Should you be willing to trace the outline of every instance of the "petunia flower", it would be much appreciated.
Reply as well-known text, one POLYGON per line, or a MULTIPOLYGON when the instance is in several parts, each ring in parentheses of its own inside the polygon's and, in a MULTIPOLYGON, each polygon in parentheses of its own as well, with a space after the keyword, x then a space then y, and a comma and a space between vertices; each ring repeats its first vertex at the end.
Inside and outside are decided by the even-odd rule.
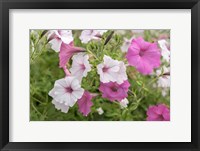
POLYGON ((70 30, 50 30, 48 35, 47 38, 50 44, 51 44, 51 48, 57 52, 59 52, 61 48, 62 43, 69 44, 73 41, 72 31, 70 30))
POLYGON ((80 52, 82 52, 86 49, 79 47, 75 47, 72 41, 70 44, 68 44, 62 43, 61 45, 61 49, 59 53, 59 66, 63 68, 64 67, 65 67, 69 60, 74 54, 80 52))
POLYGON ((70 76, 67 76, 67 77, 55 81, 54 87, 51 91, 50 89, 49 95, 57 102, 71 107, 77 102, 77 100, 81 98, 84 92, 84 90, 80 85, 79 80, 74 77, 70 76))
POLYGON ((96 109, 99 115, 102 115, 104 112, 102 108, 100 107, 96 109))
POLYGON ((164 60, 166 60, 166 62, 169 62, 170 60, 170 51, 168 45, 169 45, 167 41, 163 39, 161 40, 159 40, 158 43, 161 49, 161 54, 164 60))
POLYGON ((128 104, 129 104, 129 102, 127 98, 122 99, 120 102, 119 101, 121 108, 122 109, 127 108, 128 104))
POLYGON ((88 72, 91 71, 91 65, 88 60, 89 58, 90 57, 86 54, 82 53, 79 53, 75 55, 72 57, 73 63, 72 61, 72 65, 70 69, 71 73, 71 75, 76 77, 80 82, 84 76, 85 77, 86 77, 88 72))
POLYGON ((160 65, 160 55, 161 57, 160 51, 158 48, 156 43, 152 43, 144 41, 145 40, 141 37, 140 37, 136 39, 133 39, 127 53, 126 57, 128 61, 128 63, 132 66, 136 67, 137 70, 144 75, 146 75, 151 74, 154 68, 158 68, 160 65))
POLYGON ((92 98, 92 95, 87 91, 85 91, 82 97, 77 101, 79 108, 79 112, 80 112, 85 116, 87 116, 91 111, 91 109, 90 109, 93 104, 92 100, 91 102, 92 98))
POLYGON ((94 39, 100 39, 103 34, 104 33, 108 30, 83 30, 79 38, 80 38, 81 42, 83 43, 87 43, 91 40, 94 39))
POLYGON ((116 100, 120 102, 120 101, 128 96, 127 91, 128 93, 128 89, 130 85, 130 84, 127 80, 125 81, 121 84, 119 84, 115 82, 103 83, 101 81, 99 89, 102 93, 102 97, 105 98, 109 99, 110 101, 114 101, 116 100))
POLYGON ((116 78, 116 82, 119 84, 123 83, 124 81, 128 79, 127 77, 126 70, 126 66, 123 61, 119 61, 119 71, 117 72, 117 76, 114 78, 116 78))
POLYGON ((59 110, 61 110, 61 112, 67 113, 69 109, 69 106, 65 105, 64 103, 60 103, 56 101, 53 99, 52 102, 52 104, 54 104, 56 109, 59 110))
POLYGON ((163 73, 161 73, 162 71, 161 70, 157 70, 156 73, 158 77, 159 75, 158 82, 157 80, 158 87, 160 87, 165 88, 170 87, 170 70, 169 66, 168 68, 165 66, 163 66, 163 73))
POLYGON ((151 106, 148 108, 147 113, 147 121, 170 121, 170 112, 168 107, 164 104, 158 104, 160 105, 151 106))
POLYGON ((127 52, 129 47, 131 43, 131 39, 124 38, 124 42, 121 47, 120 47, 122 52, 124 53, 127 52))
POLYGON ((106 55, 105 54, 103 60, 104 60, 102 64, 97 65, 97 71, 100 76, 100 81, 104 83, 113 82, 117 82, 119 84, 123 83, 126 79, 127 81, 126 67, 122 61, 114 60, 110 57, 106 55))

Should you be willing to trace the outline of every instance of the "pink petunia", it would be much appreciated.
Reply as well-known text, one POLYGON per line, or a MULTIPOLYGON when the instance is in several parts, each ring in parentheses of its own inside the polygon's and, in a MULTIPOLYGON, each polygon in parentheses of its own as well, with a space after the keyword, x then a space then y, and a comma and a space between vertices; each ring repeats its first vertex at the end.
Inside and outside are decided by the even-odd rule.
POLYGON ((87 116, 91 111, 91 109, 90 109, 93 104, 92 100, 91 102, 92 96, 88 91, 85 91, 83 95, 78 101, 77 103, 78 103, 79 108, 79 112, 80 112, 85 116, 87 116))
POLYGON ((63 44, 61 44, 61 48, 59 54, 59 66, 62 68, 64 68, 68 62, 71 57, 72 57, 74 53, 82 52, 86 49, 79 47, 75 47, 72 41, 70 44, 61 43, 63 44))
POLYGON ((144 41, 145 40, 141 37, 138 38, 134 39, 133 39, 130 46, 129 47, 126 57, 128 61, 128 63, 132 66, 136 67, 137 70, 144 75, 146 75, 151 74, 154 68, 158 68, 160 65, 160 60, 161 54, 159 49, 157 45, 157 43, 152 43, 144 41))
POLYGON ((150 106, 147 111, 147 117, 148 115, 147 120, 148 121, 170 121, 170 112, 168 107, 164 104, 158 104, 160 105, 150 106))
POLYGON ((128 96, 127 91, 128 93, 128 89, 130 85, 130 84, 127 80, 125 81, 121 84, 116 83, 118 82, 113 82, 103 83, 101 82, 99 89, 102 93, 102 97, 105 98, 109 99, 110 101, 114 101, 116 100, 120 102, 120 101, 128 96))

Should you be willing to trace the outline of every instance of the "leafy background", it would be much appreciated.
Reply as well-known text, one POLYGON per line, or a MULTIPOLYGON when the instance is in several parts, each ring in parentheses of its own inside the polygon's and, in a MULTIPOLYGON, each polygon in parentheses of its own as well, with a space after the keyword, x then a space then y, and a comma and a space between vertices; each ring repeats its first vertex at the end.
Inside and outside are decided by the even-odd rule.
MULTIPOLYGON (((46 30, 30 30, 30 120, 33 121, 121 121, 145 121, 147 116, 146 115, 147 108, 151 105, 155 105, 159 103, 163 103, 170 107, 170 91, 168 88, 166 97, 162 95, 162 88, 156 87, 158 78, 155 73, 155 69, 153 74, 145 76, 141 74, 133 67, 127 67, 128 78, 131 85, 128 97, 129 103, 127 108, 122 109, 118 102, 110 102, 109 100, 102 98, 98 90, 99 84, 100 84, 99 77, 96 71, 96 65, 101 62, 104 54, 111 56, 114 59, 121 60, 127 63, 125 57, 125 53, 122 53, 120 48, 124 42, 124 38, 130 39, 132 37, 137 37, 142 36, 146 41, 153 42, 163 38, 169 41, 170 39, 170 30, 146 30, 142 31, 138 30, 108 30, 103 36, 101 40, 93 40, 86 44, 82 44, 79 38, 82 30, 73 30, 74 42, 76 47, 77 46, 85 48, 90 56, 90 62, 93 66, 92 71, 88 73, 88 77, 84 78, 83 77, 82 86, 85 90, 99 94, 98 96, 92 99, 93 104, 90 114, 86 117, 79 112, 77 103, 71 108, 70 108, 68 113, 63 113, 60 111, 55 109, 54 105, 51 103, 52 99, 48 94, 53 87, 55 81, 64 77, 65 75, 63 71, 59 66, 59 62, 58 53, 51 49, 50 44, 48 44, 46 30), (108 43, 104 46, 105 39, 114 31, 114 33, 108 43), (100 116, 96 109, 100 107, 103 109, 104 113, 100 116)), ((162 70, 163 65, 169 66, 169 63, 167 63, 162 60, 162 65, 158 68, 162 70)), ((71 62, 67 65, 70 66, 71 62)))

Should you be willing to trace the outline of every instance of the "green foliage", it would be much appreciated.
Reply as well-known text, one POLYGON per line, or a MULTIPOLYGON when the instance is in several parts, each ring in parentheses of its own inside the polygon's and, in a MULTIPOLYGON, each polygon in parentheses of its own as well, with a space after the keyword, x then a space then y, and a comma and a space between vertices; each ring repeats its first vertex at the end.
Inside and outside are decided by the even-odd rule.
MULTIPOLYGON (((86 44, 82 44, 79 38, 81 31, 75 30, 73 31, 75 47, 77 46, 85 48, 90 57, 90 64, 92 64, 92 70, 88 73, 87 77, 84 77, 81 84, 84 89, 97 95, 92 101, 94 105, 91 108, 90 114, 86 117, 79 112, 77 104, 70 108, 68 113, 63 113, 55 109, 54 105, 51 103, 52 99, 48 94, 53 87, 55 81, 64 77, 65 75, 63 71, 59 66, 59 62, 58 53, 52 50, 51 49, 44 31, 40 30, 32 30, 30 33, 30 120, 33 121, 126 121, 145 121, 147 108, 151 105, 155 105, 159 103, 164 103, 169 106, 170 104, 169 89, 167 95, 163 97, 161 88, 155 87, 158 77, 154 74, 147 76, 141 75, 134 67, 128 66, 127 71, 128 78, 131 85, 128 94, 129 103, 127 108, 122 109, 118 101, 112 102, 106 99, 102 98, 98 89, 100 84, 99 77, 97 73, 96 66, 102 62, 104 54, 110 56, 114 59, 123 61, 127 63, 124 53, 121 52, 120 47, 122 46, 124 37, 129 38, 136 36, 143 36, 145 40, 152 42, 153 41, 163 34, 169 36, 169 30, 145 30, 144 33, 139 33, 132 35, 131 30, 126 30, 124 35, 118 34, 115 30, 113 34, 105 46, 106 39, 112 34, 112 30, 108 30, 102 37, 101 40, 93 40, 86 44), (105 111, 102 115, 99 115, 96 109, 100 107, 105 111)), ((163 64, 167 64, 164 61, 163 64)))

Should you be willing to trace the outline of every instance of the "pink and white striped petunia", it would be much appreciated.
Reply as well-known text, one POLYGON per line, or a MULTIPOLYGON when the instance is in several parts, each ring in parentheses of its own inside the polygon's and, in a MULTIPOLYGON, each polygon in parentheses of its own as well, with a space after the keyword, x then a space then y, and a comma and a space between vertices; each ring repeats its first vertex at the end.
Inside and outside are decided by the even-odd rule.
POLYGON ((158 41, 158 42, 161 49, 161 54, 163 58, 166 62, 169 62, 170 60, 170 54, 169 45, 167 41, 163 39, 161 40, 158 41))
POLYGON ((53 99, 52 102, 52 104, 54 104, 56 109, 59 110, 61 110, 61 112, 66 113, 68 112, 69 108, 70 107, 64 104, 65 103, 60 103, 56 101, 53 99))
POLYGON ((104 60, 102 64, 97 65, 97 71, 100 76, 100 81, 103 83, 113 82, 117 82, 119 84, 123 83, 126 79, 127 81, 126 67, 122 61, 115 60, 110 57, 106 55, 105 54, 103 60, 104 60))
POLYGON ((84 76, 85 77, 86 77, 88 72, 91 71, 91 63, 90 65, 88 58, 89 60, 89 56, 87 54, 83 53, 79 53, 75 55, 72 58, 72 65, 70 69, 71 75, 76 77, 80 82, 84 76))
POLYGON ((68 44, 72 42, 73 40, 72 31, 70 30, 50 30, 48 35, 47 38, 50 44, 51 44, 51 48, 57 52, 59 52, 61 48, 62 43, 68 44))
POLYGON ((81 98, 84 92, 84 90, 81 86, 79 82, 79 80, 74 77, 70 76, 68 76, 62 79, 58 79, 60 80, 55 81, 54 87, 51 91, 50 89, 49 95, 57 102, 61 104, 63 104, 67 106, 72 107, 77 101, 77 100, 81 98))
POLYGON ((83 30, 79 38, 80 38, 81 42, 84 43, 88 43, 90 40, 95 39, 97 40, 100 39, 103 34, 104 33, 108 30, 83 30))

